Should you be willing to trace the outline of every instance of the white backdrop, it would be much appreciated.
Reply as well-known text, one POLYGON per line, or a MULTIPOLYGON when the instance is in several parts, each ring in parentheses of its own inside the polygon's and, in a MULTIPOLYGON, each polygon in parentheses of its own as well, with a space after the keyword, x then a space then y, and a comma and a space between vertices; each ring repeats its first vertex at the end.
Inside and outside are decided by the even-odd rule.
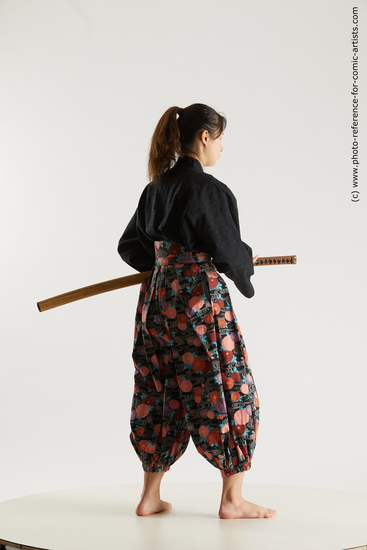
MULTIPOLYGON (((1 341, 0 500, 56 489, 142 481, 142 466, 128 438, 134 367, 131 356, 138 285, 39 313, 36 302, 66 291, 135 272, 117 254, 117 242, 132 215, 145 184, 149 142, 159 118, 169 106, 205 102, 228 117, 223 143, 224 150, 216 166, 204 169, 228 185, 238 199, 242 239, 260 256, 297 254, 296 266, 255 267, 255 297, 247 300, 225 276, 244 338, 260 401, 260 431, 251 471, 245 474, 245 483, 287 484, 367 493, 366 405, 366 203, 366 1, 355 2, 359 12, 359 78, 359 146, 359 202, 352 202, 352 3, 346 0, 292 1, 208 0, 119 2, 110 0, 4 0, 0 3, 1 169, 1 341)), ((198 454, 191 440, 188 450, 163 478, 170 481, 220 481, 220 473, 198 454)))

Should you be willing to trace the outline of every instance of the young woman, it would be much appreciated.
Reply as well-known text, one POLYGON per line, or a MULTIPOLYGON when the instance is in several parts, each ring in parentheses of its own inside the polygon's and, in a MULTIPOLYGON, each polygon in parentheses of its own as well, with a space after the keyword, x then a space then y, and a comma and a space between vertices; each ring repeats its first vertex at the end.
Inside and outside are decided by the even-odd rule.
POLYGON ((130 439, 144 469, 144 484, 141 500, 136 509, 136 515, 148 515, 170 509, 171 504, 160 499, 160 485, 163 475, 185 451, 191 437, 199 453, 222 473, 223 487, 219 518, 240 518, 273 517, 277 512, 254 504, 242 499, 241 489, 245 470, 249 470, 256 443, 259 421, 259 401, 242 334, 235 315, 227 285, 219 271, 228 276, 244 296, 250 298, 255 294, 250 278, 254 274, 252 248, 241 240, 236 198, 226 185, 204 171, 203 166, 214 166, 223 150, 222 139, 227 120, 208 105, 197 103, 184 108, 171 107, 161 117, 152 137, 148 165, 149 182, 143 190, 136 210, 119 241, 118 252, 125 262, 140 272, 150 270, 150 274, 141 284, 136 313, 132 358, 135 366, 135 385, 132 403, 130 439))

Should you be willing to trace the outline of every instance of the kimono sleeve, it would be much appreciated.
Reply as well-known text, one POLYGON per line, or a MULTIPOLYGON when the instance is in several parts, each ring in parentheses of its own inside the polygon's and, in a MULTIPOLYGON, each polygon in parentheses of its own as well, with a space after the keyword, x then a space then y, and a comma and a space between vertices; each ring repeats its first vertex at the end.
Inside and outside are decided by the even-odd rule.
POLYGON ((232 280, 238 289, 245 297, 250 298, 254 295, 255 291, 250 279, 254 272, 253 260, 251 247, 241 240, 237 202, 232 192, 228 188, 228 193, 214 181, 209 181, 202 185, 193 186, 190 199, 182 217, 182 229, 192 246, 204 246, 203 252, 207 252, 211 256, 218 271, 222 272, 232 280))
POLYGON ((139 236, 137 227, 138 207, 128 224, 123 234, 119 240, 118 247, 118 252, 122 259, 124 261, 134 269, 140 272, 149 271, 153 266, 155 261, 154 254, 153 243, 151 243, 151 252, 144 246, 139 236))

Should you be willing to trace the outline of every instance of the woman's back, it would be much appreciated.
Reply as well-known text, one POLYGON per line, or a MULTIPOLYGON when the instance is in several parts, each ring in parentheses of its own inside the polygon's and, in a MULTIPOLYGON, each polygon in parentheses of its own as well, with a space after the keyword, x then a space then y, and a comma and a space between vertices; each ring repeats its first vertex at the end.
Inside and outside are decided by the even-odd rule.
POLYGON ((251 297, 255 294, 250 278, 254 272, 251 247, 241 240, 237 203, 236 199, 229 187, 204 171, 199 161, 191 156, 182 156, 164 178, 146 186, 143 191, 136 210, 119 242, 118 251, 123 260, 132 267, 141 271, 149 270, 154 262, 154 241, 166 240, 176 242, 193 252, 205 252, 211 256, 218 270, 234 281, 238 289, 247 297, 251 297), (136 247, 131 246, 135 229, 136 247), (146 259, 142 265, 142 257, 146 259))

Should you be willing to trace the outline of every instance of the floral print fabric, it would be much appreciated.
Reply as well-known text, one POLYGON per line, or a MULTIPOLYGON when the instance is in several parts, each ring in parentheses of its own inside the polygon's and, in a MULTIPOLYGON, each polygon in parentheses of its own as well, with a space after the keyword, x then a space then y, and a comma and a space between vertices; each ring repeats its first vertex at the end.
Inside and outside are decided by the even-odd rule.
POLYGON ((249 470, 256 443, 259 421, 259 401, 242 334, 235 315, 227 285, 216 269, 209 255, 203 252, 196 253, 185 250, 181 245, 168 241, 154 241, 155 263, 150 274, 141 285, 136 313, 132 356, 135 368, 134 380, 135 384, 130 421, 131 427, 130 440, 146 472, 166 471, 185 451, 191 437, 200 454, 226 477, 245 470, 249 470))

